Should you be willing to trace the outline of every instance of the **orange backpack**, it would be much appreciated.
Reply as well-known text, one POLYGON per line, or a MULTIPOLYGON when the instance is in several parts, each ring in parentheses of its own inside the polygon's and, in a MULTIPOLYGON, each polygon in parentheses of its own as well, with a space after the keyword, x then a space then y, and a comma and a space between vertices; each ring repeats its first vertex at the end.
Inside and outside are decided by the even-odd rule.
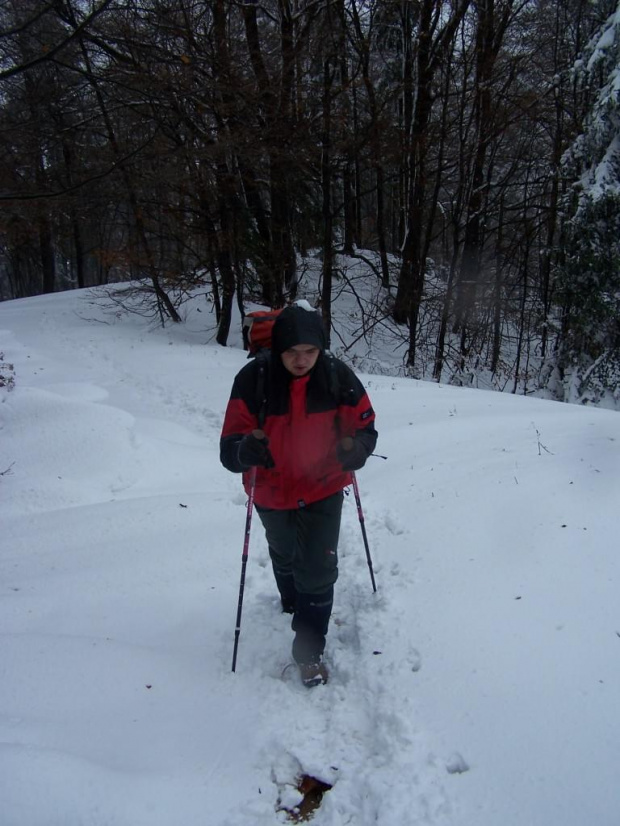
POLYGON ((273 326, 282 309, 276 309, 268 311, 256 311, 246 314, 243 322, 242 331, 244 346, 248 350, 250 355, 255 355, 261 350, 271 348, 271 339, 273 326))

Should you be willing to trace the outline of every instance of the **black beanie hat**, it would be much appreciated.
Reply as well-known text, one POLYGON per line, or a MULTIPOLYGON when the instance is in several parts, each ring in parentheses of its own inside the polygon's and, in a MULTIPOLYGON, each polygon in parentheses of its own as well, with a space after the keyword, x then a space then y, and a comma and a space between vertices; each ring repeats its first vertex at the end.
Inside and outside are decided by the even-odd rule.
POLYGON ((301 344, 315 346, 323 352, 326 346, 326 337, 320 313, 314 310, 295 305, 285 307, 276 320, 272 332, 272 351, 280 355, 290 348, 301 344))

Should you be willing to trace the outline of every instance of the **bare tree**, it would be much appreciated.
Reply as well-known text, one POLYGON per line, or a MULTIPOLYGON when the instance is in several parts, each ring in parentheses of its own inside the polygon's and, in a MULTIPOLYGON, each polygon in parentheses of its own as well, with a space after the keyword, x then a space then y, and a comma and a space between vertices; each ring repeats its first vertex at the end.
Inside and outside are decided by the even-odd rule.
POLYGON ((409 324, 409 349, 407 358, 408 364, 413 366, 415 362, 417 323, 423 294, 426 262, 422 257, 424 233, 430 230, 425 219, 427 184, 428 127, 434 100, 433 83, 436 72, 469 6, 469 0, 464 0, 451 6, 448 13, 430 0, 424 0, 419 6, 416 36, 415 83, 415 97, 408 140, 408 173, 407 178, 405 235, 402 247, 402 261, 393 315, 396 322, 409 324))

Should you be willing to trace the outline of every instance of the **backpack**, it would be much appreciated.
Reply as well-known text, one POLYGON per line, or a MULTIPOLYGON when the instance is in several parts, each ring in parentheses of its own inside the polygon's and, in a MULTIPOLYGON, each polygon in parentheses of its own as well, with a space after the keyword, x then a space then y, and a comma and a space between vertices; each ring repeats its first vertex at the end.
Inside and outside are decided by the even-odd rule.
POLYGON ((271 347, 271 339, 273 326, 282 309, 276 309, 267 311, 256 311, 246 314, 243 321, 242 332, 244 347, 249 353, 248 357, 256 356, 261 350, 269 350, 271 347))

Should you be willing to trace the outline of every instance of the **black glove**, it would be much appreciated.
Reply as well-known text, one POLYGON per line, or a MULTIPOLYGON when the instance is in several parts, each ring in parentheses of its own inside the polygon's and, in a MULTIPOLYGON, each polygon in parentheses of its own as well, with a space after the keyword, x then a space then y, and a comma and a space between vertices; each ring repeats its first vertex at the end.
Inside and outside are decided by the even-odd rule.
POLYGON ((259 466, 266 468, 273 468, 275 464, 272 456, 268 448, 268 439, 262 430, 256 430, 244 436, 239 444, 238 453, 239 462, 246 467, 259 466))
POLYGON ((355 471, 361 469, 364 465, 368 457, 366 450, 360 441, 350 437, 346 437, 339 442, 337 449, 337 456, 342 465, 343 471, 355 471))

